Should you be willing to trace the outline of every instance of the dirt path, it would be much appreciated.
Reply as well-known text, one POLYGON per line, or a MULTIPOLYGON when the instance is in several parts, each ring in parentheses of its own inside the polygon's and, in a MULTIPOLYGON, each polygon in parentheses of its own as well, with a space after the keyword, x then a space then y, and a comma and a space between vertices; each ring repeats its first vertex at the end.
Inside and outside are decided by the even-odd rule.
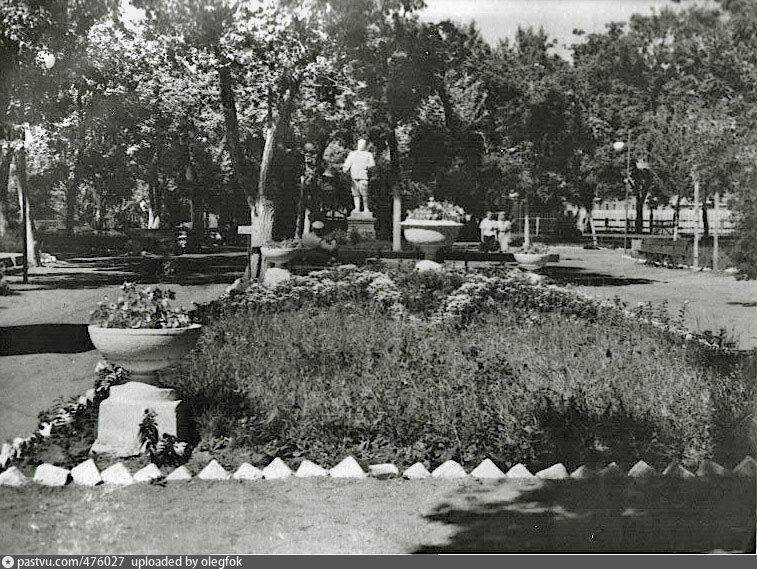
POLYGON ((667 300, 670 313, 675 316, 683 302, 688 301, 686 321, 688 327, 698 331, 708 330, 716 332, 722 327, 737 341, 739 349, 757 348, 757 281, 737 281, 731 274, 683 269, 670 269, 648 266, 624 256, 622 250, 587 250, 576 247, 561 247, 556 249, 560 256, 560 263, 546 268, 543 272, 557 281, 575 284, 579 290, 599 298, 612 298, 616 296, 632 305, 649 302, 657 304, 667 300))
POLYGON ((70 554, 337 553, 549 552, 738 551, 753 550, 755 488, 753 479, 620 481, 498 482, 427 480, 352 481, 325 479, 211 483, 198 481, 121 488, 103 487, 84 489, 0 488, 0 551, 16 554, 70 554))
MULTIPOLYGON (((134 279, 136 275, 127 271, 95 269, 88 267, 61 264, 56 267, 32 269, 29 285, 20 284, 20 277, 12 277, 8 279, 16 295, 0 297, 0 431, 0 442, 19 436, 25 436, 37 428, 37 413, 51 406, 58 398, 66 399, 80 395, 93 386, 95 365, 101 358, 90 342, 86 330, 89 314, 104 295, 116 297, 119 291, 118 283, 134 279)), ((215 283, 189 286, 175 285, 157 285, 175 290, 178 304, 192 306, 192 302, 205 302, 218 297, 229 283, 215 283)))

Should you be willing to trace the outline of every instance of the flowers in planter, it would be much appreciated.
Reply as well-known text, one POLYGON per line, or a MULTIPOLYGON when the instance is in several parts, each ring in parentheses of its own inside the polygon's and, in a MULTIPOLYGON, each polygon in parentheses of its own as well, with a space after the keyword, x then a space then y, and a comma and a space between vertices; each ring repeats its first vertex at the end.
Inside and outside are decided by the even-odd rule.
POLYGON ((170 303, 176 298, 173 291, 150 287, 138 288, 135 283, 127 283, 122 284, 123 294, 114 302, 109 302, 106 297, 91 314, 90 321, 91 325, 107 328, 116 328, 153 329, 185 327, 191 325, 191 317, 185 307, 174 308, 170 303))
POLYGON ((461 223, 465 221, 466 214, 462 207, 446 201, 436 201, 431 197, 427 203, 407 212, 407 219, 414 220, 424 220, 451 221, 461 223))
POLYGON ((268 248, 275 249, 294 249, 299 248, 301 244, 301 240, 296 238, 290 238, 282 240, 277 241, 271 240, 266 242, 263 246, 268 248))
POLYGON ((530 254, 549 254, 549 247, 542 243, 538 243, 534 242, 526 246, 522 246, 519 250, 515 251, 519 253, 530 254))

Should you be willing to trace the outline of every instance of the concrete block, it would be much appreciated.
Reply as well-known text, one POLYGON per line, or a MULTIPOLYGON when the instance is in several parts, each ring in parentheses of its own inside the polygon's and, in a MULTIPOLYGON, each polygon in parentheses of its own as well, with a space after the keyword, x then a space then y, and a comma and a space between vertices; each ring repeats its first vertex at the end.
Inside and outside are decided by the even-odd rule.
POLYGON ((628 477, 640 479, 655 477, 657 473, 653 467, 649 466, 644 460, 640 460, 628 471, 628 477))
POLYGON ((99 471, 96 465, 92 459, 89 459, 84 462, 71 469, 71 475, 74 483, 78 485, 93 486, 103 483, 103 481, 99 471))
POLYGON ((305 458, 299 466, 295 474, 296 477, 304 478, 315 477, 324 477, 329 475, 328 471, 319 465, 305 458))
POLYGON ((421 463, 417 462, 403 472, 402 476, 407 479, 422 479, 429 478, 431 475, 425 466, 421 463))
POLYGON ((329 471, 330 476, 334 478, 366 478, 367 476, 355 459, 351 456, 348 456, 329 471))
POLYGON ((453 460, 448 460, 432 471, 431 476, 435 478, 450 479, 454 479, 467 477, 467 473, 460 464, 453 460))
POLYGON ((730 475, 729 471, 720 465, 708 459, 704 459, 700 464, 698 469, 696 475, 700 477, 704 477, 717 476, 717 477, 730 475))
POLYGON ((537 472, 535 476, 540 479, 557 480, 565 479, 569 478, 569 473, 565 467, 562 463, 558 463, 550 467, 537 472))
POLYGON ((123 463, 119 462, 112 465, 102 472, 101 476, 105 484, 122 485, 129 485, 135 482, 128 468, 123 463))
POLYGON ((266 479, 282 479, 287 478, 293 475, 292 470, 285 464, 283 460, 278 457, 276 457, 270 464, 263 469, 263 477, 266 479))
POLYGON ((180 466, 174 470, 166 477, 166 481, 186 481, 191 479, 192 475, 190 471, 184 466, 180 466))
POLYGON ((13 466, 0 474, 0 486, 9 486, 18 487, 23 486, 29 483, 28 479, 17 467, 13 466))
POLYGON ((223 468, 214 458, 210 463, 207 464, 197 476, 199 478, 203 480, 228 480, 230 477, 230 473, 223 468))
POLYGON ((673 460, 666 467, 662 473, 662 477, 667 477, 684 479, 693 478, 696 476, 685 468, 673 460))
POLYGON ((618 478, 625 478, 625 473, 620 468, 616 462, 612 462, 606 466, 599 471, 598 474, 600 477, 609 479, 618 478))
POLYGON ((596 476, 596 472, 592 469, 585 465, 581 465, 572 472, 570 476, 573 479, 580 480, 584 480, 592 478, 596 476))
POLYGON ((747 477, 757 477, 757 461, 753 458, 751 456, 747 456, 733 469, 733 473, 738 476, 747 477))
POLYGON ((527 479, 534 478, 534 476, 525 466, 519 463, 509 469, 506 473, 507 478, 514 479, 527 479))
POLYGON ((135 482, 141 483, 159 479, 163 477, 163 475, 158 466, 153 463, 151 463, 136 472, 133 477, 135 482))
POLYGON ((484 461, 471 471, 470 476, 479 479, 501 479, 506 478, 505 473, 495 465, 496 464, 487 457, 484 461))
POLYGON ((245 462, 235 471, 232 477, 237 480, 258 480, 263 478, 263 471, 256 467, 246 462, 245 462))
POLYGON ((381 464, 369 465, 368 471, 369 476, 374 477, 380 479, 386 479, 393 478, 399 476, 399 470, 394 464, 390 463, 385 463, 381 464))
POLYGON ((33 479, 36 483, 47 486, 61 487, 66 485, 70 481, 71 474, 69 470, 46 463, 40 465, 36 468, 34 477, 33 479))

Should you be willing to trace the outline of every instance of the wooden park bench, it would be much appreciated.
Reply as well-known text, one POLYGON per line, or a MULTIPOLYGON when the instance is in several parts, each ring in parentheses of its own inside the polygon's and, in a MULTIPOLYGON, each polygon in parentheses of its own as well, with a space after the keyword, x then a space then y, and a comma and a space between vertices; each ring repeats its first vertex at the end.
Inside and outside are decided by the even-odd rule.
POLYGON ((642 255, 649 261, 664 264, 672 264, 677 265, 686 264, 689 257, 689 244, 688 240, 680 239, 679 240, 655 239, 644 238, 638 251, 642 255))

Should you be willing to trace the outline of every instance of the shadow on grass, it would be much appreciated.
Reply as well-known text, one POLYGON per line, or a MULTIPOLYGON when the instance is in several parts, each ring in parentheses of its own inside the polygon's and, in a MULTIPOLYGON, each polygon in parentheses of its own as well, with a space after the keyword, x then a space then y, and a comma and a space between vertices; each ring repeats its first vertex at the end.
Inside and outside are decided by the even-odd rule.
POLYGON ((0 328, 0 356, 20 355, 50 353, 78 353, 85 352, 95 349, 89 337, 86 325, 74 324, 39 324, 31 325, 4 327, 0 328))
POLYGON ((755 486, 753 478, 736 478, 679 480, 659 478, 647 481, 621 480, 556 481, 491 483, 474 488, 468 487, 424 517, 429 521, 453 526, 454 532, 445 545, 421 546, 415 553, 522 552, 709 552, 713 551, 754 552, 755 518, 755 486))
POLYGON ((744 307, 749 308, 753 307, 757 307, 757 302, 738 302, 734 301, 732 302, 728 302, 727 304, 731 305, 735 305, 744 307))
POLYGON ((658 281, 642 278, 632 278, 618 277, 606 274, 587 271, 579 267, 560 265, 548 266, 540 270, 540 274, 547 276, 559 284, 568 284, 588 286, 624 286, 640 284, 650 284, 658 281))

